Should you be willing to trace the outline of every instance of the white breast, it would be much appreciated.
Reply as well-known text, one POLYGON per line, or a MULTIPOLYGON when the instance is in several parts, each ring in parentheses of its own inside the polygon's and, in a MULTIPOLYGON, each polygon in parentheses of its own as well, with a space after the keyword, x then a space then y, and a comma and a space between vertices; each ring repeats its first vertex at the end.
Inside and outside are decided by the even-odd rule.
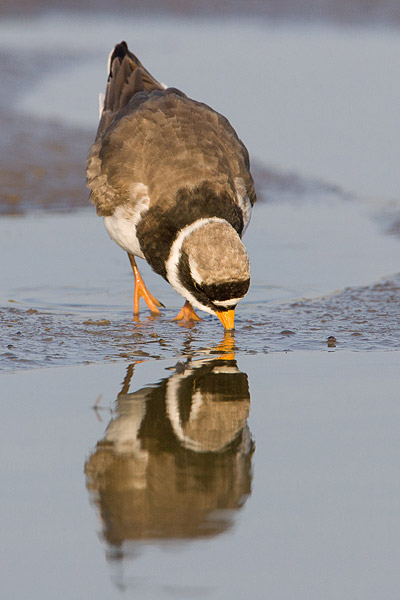
POLYGON ((132 185, 131 195, 132 201, 126 204, 118 206, 112 215, 104 217, 104 223, 109 235, 121 248, 130 253, 144 259, 136 233, 137 225, 143 213, 147 211, 150 203, 150 199, 147 186, 141 183, 136 183, 132 185))

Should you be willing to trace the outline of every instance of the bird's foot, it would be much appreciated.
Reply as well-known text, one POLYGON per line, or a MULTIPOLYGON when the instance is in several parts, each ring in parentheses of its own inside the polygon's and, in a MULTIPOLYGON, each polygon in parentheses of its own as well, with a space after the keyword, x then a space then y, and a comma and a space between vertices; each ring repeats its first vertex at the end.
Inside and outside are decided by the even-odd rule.
POLYGON ((139 315, 139 302, 141 296, 153 315, 160 315, 161 313, 158 307, 164 307, 164 305, 156 298, 152 295, 146 287, 143 281, 140 276, 141 281, 135 280, 134 305, 134 315, 139 315))
POLYGON ((136 264, 134 257, 128 253, 133 272, 135 278, 134 301, 134 308, 133 313, 136 317, 139 313, 139 301, 141 296, 153 315, 159 315, 161 314, 158 307, 165 307, 162 303, 150 293, 146 286, 142 277, 141 276, 136 264))
POLYGON ((181 321, 186 324, 188 324, 197 321, 203 320, 197 315, 189 301, 186 301, 184 305, 181 310, 177 316, 172 319, 175 321, 181 321))

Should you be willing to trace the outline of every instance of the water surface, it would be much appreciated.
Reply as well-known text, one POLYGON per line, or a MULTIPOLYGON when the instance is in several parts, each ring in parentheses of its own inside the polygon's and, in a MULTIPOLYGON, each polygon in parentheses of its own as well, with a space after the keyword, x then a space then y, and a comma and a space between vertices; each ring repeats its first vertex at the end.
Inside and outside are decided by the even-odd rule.
POLYGON ((3 566, 3 592, 6 597, 21 598, 82 597, 119 598, 122 591, 145 598, 242 598, 247 595, 293 598, 373 598, 380 594, 395 599, 398 588, 399 535, 398 430, 398 391, 399 353, 332 352, 244 356, 179 363, 168 361, 39 370, 4 375, 0 378, 3 412, 2 456, 3 566))
POLYGON ((347 599, 397 598, 399 586, 398 406, 400 361, 399 197, 398 126, 400 45, 397 31, 380 28, 345 28, 280 22, 172 19, 55 13, 0 21, 0 63, 3 83, 0 93, 1 157, 0 222, 0 383, 3 427, 1 439, 2 580, 4 598, 121 598, 124 593, 141 598, 334 598, 347 599), (208 315, 192 328, 171 321, 183 302, 164 281, 140 264, 149 289, 167 305, 160 318, 152 318, 144 307, 138 320, 132 320, 132 276, 127 258, 108 238, 101 221, 88 206, 83 183, 84 158, 97 124, 97 94, 104 86, 105 60, 112 45, 124 37, 156 75, 227 114, 250 149, 260 201, 245 239, 251 259, 253 285, 238 309, 235 334, 224 335, 219 322, 208 315))

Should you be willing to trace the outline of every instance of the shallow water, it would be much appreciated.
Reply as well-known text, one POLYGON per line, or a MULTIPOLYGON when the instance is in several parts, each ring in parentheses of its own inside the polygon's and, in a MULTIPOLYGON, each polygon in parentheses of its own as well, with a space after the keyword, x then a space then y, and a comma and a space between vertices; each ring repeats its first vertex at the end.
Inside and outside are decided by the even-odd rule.
MULTIPOLYGON (((14 250, 3 271, 4 292, 0 293, 2 326, 0 336, 3 352, 0 358, 0 369, 84 363, 145 358, 165 358, 207 351, 223 339, 222 327, 214 317, 204 315, 201 323, 188 328, 171 321, 183 302, 166 283, 144 266, 145 278, 151 290, 167 307, 159 318, 152 318, 144 305, 139 321, 132 321, 132 277, 127 257, 108 238, 100 219, 90 212, 74 215, 32 217, 23 219, 7 218, 0 223, 0 251, 5 255, 11 246, 14 250)), ((238 305, 234 343, 238 351, 252 354, 300 349, 325 349, 331 335, 336 339, 336 347, 356 350, 399 349, 400 282, 396 270, 398 266, 398 240, 382 232, 368 210, 355 201, 345 200, 332 194, 297 204, 259 204, 247 241, 252 267, 252 284, 248 296, 238 305), (285 233, 289 227, 292 231, 289 240, 285 233)))
POLYGON ((4 598, 120 598, 123 592, 142 598, 377 598, 397 598, 399 586, 398 398, 400 386, 399 168, 395 151, 400 141, 398 126, 400 46, 397 31, 229 21, 151 20, 55 14, 26 20, 0 20, 0 64, 5 69, 0 97, 1 151, 0 230, 0 385, 4 424, 1 440, 3 547, 1 572, 4 598), (252 153, 260 201, 245 239, 252 263, 252 286, 238 308, 235 334, 224 335, 218 320, 208 316, 191 328, 171 322, 183 302, 164 281, 140 265, 150 289, 167 307, 160 318, 152 318, 144 307, 139 320, 132 321, 132 276, 126 256, 109 240, 101 222, 90 208, 67 214, 87 202, 82 180, 85 149, 96 127, 97 93, 104 86, 104 60, 113 42, 125 37, 156 74, 228 114, 252 153))
POLYGON ((299 352, 237 357, 237 361, 212 358, 198 362, 157 361, 133 365, 109 365, 30 371, 0 377, 3 414, 2 455, 3 573, 3 595, 12 598, 90 597, 117 598, 125 591, 143 598, 218 598, 269 597, 300 598, 397 598, 399 553, 398 408, 399 353, 299 352))

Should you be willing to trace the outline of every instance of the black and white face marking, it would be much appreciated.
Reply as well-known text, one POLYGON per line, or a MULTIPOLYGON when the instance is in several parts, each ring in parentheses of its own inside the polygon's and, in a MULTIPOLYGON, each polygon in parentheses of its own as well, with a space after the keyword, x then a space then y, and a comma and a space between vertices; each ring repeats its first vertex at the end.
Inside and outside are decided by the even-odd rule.
POLYGON ((182 252, 178 268, 179 277, 185 288, 190 291, 196 300, 204 306, 210 308, 213 313, 217 312, 226 311, 234 309, 240 300, 244 297, 248 290, 250 282, 249 279, 234 281, 224 282, 216 284, 207 284, 200 282, 194 278, 190 268, 190 262, 186 253, 182 252))
MULTIPOLYGON (((233 273, 243 272, 244 277, 238 278, 224 276, 219 270, 215 273, 211 272, 206 282, 201 275, 193 256, 189 256, 183 247, 185 241, 191 234, 204 227, 211 224, 220 223, 225 230, 231 227, 222 219, 212 217, 204 219, 200 219, 182 229, 173 243, 169 257, 166 263, 167 278, 172 287, 194 306, 210 314, 218 312, 232 310, 247 292, 250 283, 247 254, 245 254, 246 259, 243 267, 234 265, 233 273)), ((236 243, 236 238, 242 247, 239 236, 234 231, 233 235, 236 243)))
POLYGON ((237 414, 246 414, 246 406, 250 401, 250 396, 247 375, 239 370, 235 361, 229 360, 212 360, 206 359, 194 361, 182 372, 178 372, 168 379, 165 396, 167 414, 174 432, 177 438, 183 446, 195 452, 202 452, 219 451, 234 441, 242 427, 243 422, 237 420, 237 414), (236 410, 234 419, 228 417, 220 435, 210 440, 207 436, 203 437, 204 427, 204 422, 212 422, 215 409, 219 402, 229 401, 226 407, 229 416, 229 408, 236 410), (195 427, 196 421, 203 423, 202 427, 195 427))
MULTIPOLYGON (((185 244, 187 239, 204 225, 211 225, 225 229, 232 229, 238 234, 232 232, 230 238, 236 236, 240 239, 243 228, 243 213, 239 206, 228 194, 216 195, 209 188, 209 184, 205 183, 192 189, 181 188, 177 193, 174 204, 167 207, 164 212, 157 203, 142 214, 137 226, 137 236, 143 255, 154 271, 169 281, 174 288, 174 272, 170 272, 177 266, 179 250, 185 244), (170 273, 168 277, 167 266, 169 261, 170 273)), ((207 240, 204 234, 203 246, 212 246, 216 240, 207 240)), ((184 294, 175 286, 176 291, 184 294)), ((202 277, 195 279, 200 282, 202 277)))

